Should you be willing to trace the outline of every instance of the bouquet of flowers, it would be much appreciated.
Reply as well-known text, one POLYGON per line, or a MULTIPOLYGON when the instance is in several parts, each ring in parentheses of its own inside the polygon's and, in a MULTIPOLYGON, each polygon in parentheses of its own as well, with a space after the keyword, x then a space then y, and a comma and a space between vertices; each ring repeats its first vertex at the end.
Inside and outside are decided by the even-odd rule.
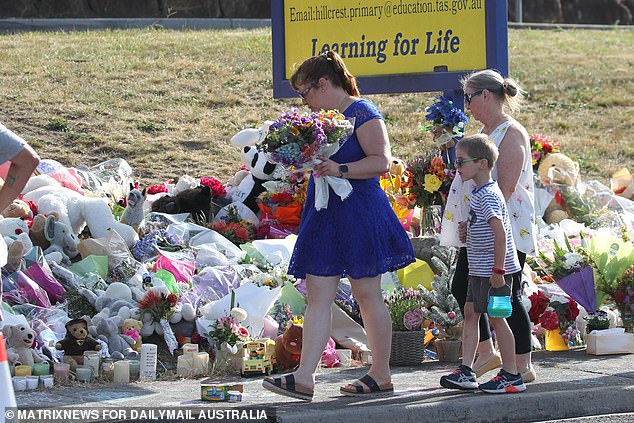
POLYGON ((455 106, 454 102, 443 96, 437 98, 435 103, 425 109, 426 113, 426 119, 431 124, 421 125, 420 129, 425 132, 432 131, 434 135, 434 140, 437 146, 443 148, 449 148, 453 146, 453 138, 464 136, 464 127, 469 121, 463 110, 455 106))
POLYGON ((233 353, 237 352, 237 348, 234 348, 238 342, 245 342, 249 337, 249 331, 241 325, 239 319, 233 315, 237 315, 245 311, 239 308, 233 308, 229 316, 222 317, 218 319, 211 325, 211 329, 207 335, 214 343, 217 349, 228 348, 229 352, 233 353), (226 344, 224 348, 222 344, 226 344))
POLYGON ((428 153, 420 157, 409 161, 407 165, 407 171, 410 176, 407 185, 411 199, 415 205, 423 208, 433 205, 444 205, 452 182, 455 175, 455 170, 444 162, 440 156, 434 153, 428 153))
POLYGON ((560 152, 560 143, 553 140, 550 136, 543 135, 540 133, 534 135, 530 135, 530 143, 532 158, 533 170, 537 171, 542 160, 547 154, 560 152))
POLYGON ((229 206, 227 210, 227 214, 220 219, 211 224, 211 229, 221 234, 235 244, 239 246, 240 245, 251 241, 255 238, 256 232, 256 228, 254 224, 241 218, 236 208, 231 206, 229 206))
POLYGON ((539 255, 540 259, 544 262, 555 280, 558 281, 569 275, 579 271, 584 267, 588 265, 584 256, 582 253, 572 248, 571 244, 567 237, 565 239, 565 244, 566 250, 560 247, 556 240, 553 242, 554 248, 552 258, 540 250, 539 255))
POLYGON ((634 264, 632 264, 626 271, 619 283, 618 287, 611 295, 618 307, 620 311, 625 324, 632 321, 634 318, 634 264))
MULTIPOLYGON (((399 160, 397 165, 393 164, 389 171, 380 177, 379 183, 381 187, 386 194, 394 212, 401 222, 406 221, 413 212, 410 206, 410 201, 414 198, 410 196, 408 187, 411 185, 410 179, 411 175, 407 169, 405 164, 399 160)), ((410 225, 404 225, 405 229, 408 230, 410 225)))
POLYGON ((271 218, 284 226, 295 228, 298 226, 301 220, 301 214, 305 197, 305 193, 300 186, 294 185, 286 182, 274 181, 268 181, 262 184, 265 190, 255 199, 264 219, 271 218))
MULTIPOLYGON (((270 161, 291 169, 312 169, 318 162, 317 155, 329 157, 336 153, 354 131, 354 124, 342 114, 335 110, 324 111, 301 114, 295 109, 290 112, 285 112, 270 126, 263 142, 259 144, 258 149, 266 153, 270 161)), ((317 210, 327 207, 329 194, 328 185, 344 200, 352 190, 350 182, 344 179, 327 176, 315 179, 315 206, 317 210)))
POLYGON ((420 221, 421 233, 436 233, 440 225, 441 214, 439 208, 434 206, 444 206, 453 180, 455 176, 455 170, 450 166, 444 163, 443 159, 434 153, 427 153, 420 157, 409 161, 407 165, 407 170, 409 177, 406 185, 410 207, 418 206, 422 209, 421 222, 420 221))
POLYGON ((400 288, 384 298, 386 304, 392 320, 392 327, 394 331, 413 331, 422 330, 427 327, 431 322, 428 316, 429 312, 419 290, 415 290, 410 288, 406 289, 400 288))
POLYGON ((577 304, 572 298, 556 297, 549 298, 541 291, 539 290, 528 297, 531 302, 531 307, 529 311, 529 317, 532 323, 536 325, 539 324, 543 328, 547 330, 558 330, 566 342, 568 343, 577 336, 579 332, 576 327, 575 320, 579 313, 577 304))

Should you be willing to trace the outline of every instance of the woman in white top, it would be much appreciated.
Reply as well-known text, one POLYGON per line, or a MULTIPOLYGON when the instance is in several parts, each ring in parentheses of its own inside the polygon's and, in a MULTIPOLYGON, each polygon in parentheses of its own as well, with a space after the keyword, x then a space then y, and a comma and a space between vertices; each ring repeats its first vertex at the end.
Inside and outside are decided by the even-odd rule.
MULTIPOLYGON (((536 236, 533 177, 529 136, 525 128, 506 113, 518 111, 524 92, 516 81, 502 76, 497 71, 485 70, 470 74, 462 81, 465 94, 465 106, 477 120, 484 125, 481 131, 489 136, 499 149, 499 157, 492 173, 506 199, 520 265, 524 265, 526 255, 536 255, 536 236)), ((465 301, 468 283, 468 264, 465 246, 460 243, 458 235, 462 223, 467 221, 470 195, 474 187, 471 181, 463 182, 457 174, 452 185, 443 217, 441 240, 442 245, 461 247, 458 263, 451 290, 463 309, 465 301)), ((531 363, 531 330, 529 317, 521 302, 521 271, 513 276, 512 297, 513 313, 507 320, 516 339, 516 364, 525 381, 529 382, 535 380, 535 373, 531 363)), ((480 342, 478 348, 478 357, 474 364, 474 370, 478 376, 501 365, 501 361, 493 346, 487 319, 483 314, 480 324, 480 342)))

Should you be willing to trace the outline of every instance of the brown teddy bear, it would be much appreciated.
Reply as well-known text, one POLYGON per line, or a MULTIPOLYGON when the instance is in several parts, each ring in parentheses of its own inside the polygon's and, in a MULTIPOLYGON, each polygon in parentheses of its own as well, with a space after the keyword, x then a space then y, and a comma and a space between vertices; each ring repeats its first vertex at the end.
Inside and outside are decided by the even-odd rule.
POLYGON ((97 351, 101 350, 101 345, 94 339, 88 335, 88 324, 86 320, 82 319, 72 319, 66 323, 65 327, 67 332, 65 338, 56 344, 56 350, 64 350, 64 362, 70 364, 72 370, 74 370, 78 364, 83 364, 83 353, 86 351, 97 351))
POLYGON ((275 342, 276 364, 279 371, 293 370, 299 366, 302 344, 303 325, 299 324, 291 323, 283 335, 278 336, 275 342))
POLYGON ((11 217, 16 218, 33 218, 33 213, 28 205, 24 200, 16 199, 0 213, 3 216, 7 218, 11 217))
POLYGON ((7 354, 11 370, 17 365, 26 365, 31 366, 35 363, 41 363, 46 361, 32 346, 36 337, 36 332, 25 324, 20 324, 16 325, 3 325, 2 330, 8 346, 7 354))
POLYGON ((139 353, 141 352, 142 340, 140 333, 142 325, 142 322, 134 319, 125 319, 120 328, 122 334, 130 336, 131 338, 135 340, 135 343, 130 346, 135 351, 139 353))

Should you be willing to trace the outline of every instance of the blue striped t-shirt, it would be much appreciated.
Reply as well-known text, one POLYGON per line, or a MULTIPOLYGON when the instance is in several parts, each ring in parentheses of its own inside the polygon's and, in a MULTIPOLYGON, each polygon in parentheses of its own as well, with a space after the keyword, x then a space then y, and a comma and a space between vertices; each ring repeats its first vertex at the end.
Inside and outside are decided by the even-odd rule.
POLYGON ((492 269, 494 265, 494 234, 488 222, 491 218, 497 217, 503 224, 506 234, 506 251, 504 267, 508 275, 521 270, 517 256, 508 212, 503 195, 496 182, 490 182, 473 191, 470 203, 470 214, 468 219, 467 242, 467 250, 470 276, 488 277, 492 276, 492 269))

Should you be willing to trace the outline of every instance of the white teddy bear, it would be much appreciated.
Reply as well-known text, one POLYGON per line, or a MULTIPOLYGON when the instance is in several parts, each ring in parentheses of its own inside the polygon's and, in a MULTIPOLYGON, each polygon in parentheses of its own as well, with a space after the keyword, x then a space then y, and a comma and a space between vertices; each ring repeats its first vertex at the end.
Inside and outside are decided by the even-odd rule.
POLYGON ((8 271, 14 271, 18 269, 23 256, 34 247, 29 236, 29 230, 27 222, 23 219, 19 218, 0 218, 0 232, 8 248, 8 260, 6 266, 8 271))
POLYGON ((72 190, 63 187, 45 186, 25 194, 24 199, 35 202, 39 213, 46 214, 57 213, 61 222, 70 226, 75 234, 79 234, 87 224, 93 238, 105 238, 109 229, 116 231, 124 240, 129 248, 133 247, 138 239, 138 235, 132 227, 115 221, 111 211, 105 199, 84 196, 72 190))

